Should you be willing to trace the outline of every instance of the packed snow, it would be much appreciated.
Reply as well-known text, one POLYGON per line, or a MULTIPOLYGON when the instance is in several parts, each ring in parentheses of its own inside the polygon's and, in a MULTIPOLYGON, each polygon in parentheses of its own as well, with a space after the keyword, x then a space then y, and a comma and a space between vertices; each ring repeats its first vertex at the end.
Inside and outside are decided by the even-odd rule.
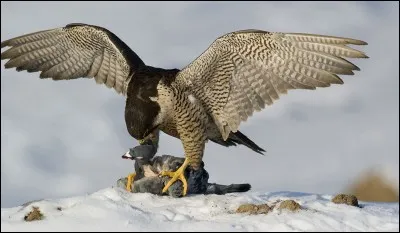
POLYGON ((359 202, 361 208, 331 202, 333 195, 325 195, 290 192, 269 192, 263 193, 251 191, 244 193, 233 193, 225 195, 195 195, 182 198, 174 198, 167 196, 158 196, 146 193, 129 193, 120 188, 114 187, 104 189, 92 194, 62 199, 47 199, 31 202, 17 207, 1 209, 1 231, 395 231, 399 232, 399 203, 381 203, 359 202), (268 204, 287 199, 293 199, 301 205, 302 209, 296 212, 282 211, 276 208, 268 214, 252 215, 234 213, 241 204, 251 203, 256 204, 268 204), (29 222, 24 221, 24 216, 31 211, 33 206, 38 206, 45 217, 41 220, 29 222))

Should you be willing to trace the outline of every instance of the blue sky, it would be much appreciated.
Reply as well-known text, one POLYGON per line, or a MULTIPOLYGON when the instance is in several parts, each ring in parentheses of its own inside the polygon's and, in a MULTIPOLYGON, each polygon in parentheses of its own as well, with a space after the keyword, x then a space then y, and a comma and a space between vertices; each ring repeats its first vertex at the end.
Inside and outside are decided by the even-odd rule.
MULTIPOLYGON (((1 2, 1 41, 35 31, 59 27, 74 22, 93 24, 108 28, 129 45, 142 59, 146 64, 166 68, 182 68, 202 53, 217 37, 232 31, 253 28, 269 31, 314 33, 355 38, 367 41, 369 45, 355 48, 366 52, 370 59, 350 60, 362 69, 353 76, 342 76, 345 84, 312 91, 294 90, 271 106, 256 114, 239 129, 268 152, 264 158, 244 147, 226 148, 211 143, 207 145, 204 160, 212 182, 225 183, 250 183, 255 191, 292 191, 326 193, 334 193, 343 190, 361 172, 372 167, 378 167, 392 174, 398 181, 399 153, 399 67, 399 12, 398 3, 388 2, 179 2, 95 2, 1 2)), ((128 174, 133 168, 133 164, 120 158, 121 154, 138 143, 127 133, 124 120, 125 99, 106 87, 98 85, 91 79, 56 82, 49 80, 40 80, 38 73, 17 72, 11 69, 5 70, 2 60, 1 80, 1 207, 10 207, 38 198, 54 198, 88 193, 114 185, 117 179, 128 174)), ((183 149, 180 141, 163 134, 160 141, 159 153, 183 156, 183 149)))

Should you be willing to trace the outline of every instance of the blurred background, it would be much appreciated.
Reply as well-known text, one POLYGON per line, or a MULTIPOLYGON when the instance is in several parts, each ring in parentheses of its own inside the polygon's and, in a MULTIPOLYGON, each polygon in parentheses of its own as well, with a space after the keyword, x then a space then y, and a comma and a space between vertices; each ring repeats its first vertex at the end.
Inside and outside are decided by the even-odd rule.
MULTIPOLYGON (((355 47, 369 55, 369 59, 350 60, 362 69, 353 76, 341 76, 345 83, 314 91, 294 90, 263 111, 256 114, 241 126, 240 130, 267 151, 266 156, 261 156, 242 146, 230 148, 221 147, 211 142, 207 144, 204 160, 212 182, 225 183, 251 183, 254 192, 292 191, 331 194, 350 192, 367 201, 398 201, 399 179, 399 2, 113 2, 2 2, 1 7, 1 41, 32 32, 63 26, 69 23, 78 22, 92 24, 108 28, 133 49, 146 64, 166 68, 182 68, 196 58, 218 37, 231 31, 254 28, 268 31, 313 33, 354 38, 366 41, 370 45, 355 47)), ((92 78, 57 82, 39 79, 39 73, 17 72, 13 69, 5 70, 3 60, 1 66, 1 207, 15 206, 34 199, 64 197, 84 194, 113 186, 118 178, 125 176, 133 169, 133 164, 121 159, 122 154, 138 144, 127 132, 124 119, 125 98, 104 86, 96 85, 92 78)), ((180 141, 163 134, 160 140, 159 154, 184 155, 180 141)))

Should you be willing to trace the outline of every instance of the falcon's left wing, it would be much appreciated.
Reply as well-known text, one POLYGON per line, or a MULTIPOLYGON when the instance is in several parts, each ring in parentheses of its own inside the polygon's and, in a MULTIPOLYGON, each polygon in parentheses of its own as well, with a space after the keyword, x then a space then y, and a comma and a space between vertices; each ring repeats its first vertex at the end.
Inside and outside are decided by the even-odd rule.
POLYGON ((359 70, 359 68, 341 57, 360 58, 368 58, 364 53, 346 46, 347 44, 366 45, 366 42, 354 39, 310 34, 288 33, 275 33, 257 30, 246 30, 229 33, 215 40, 206 51, 179 73, 176 81, 187 88, 198 98, 202 101, 213 118, 225 141, 231 131, 236 133, 241 122, 246 121, 254 112, 264 109, 266 105, 270 105, 282 95, 291 89, 316 89, 316 87, 327 87, 333 84, 342 84, 343 82, 336 74, 352 75, 354 70, 359 70))

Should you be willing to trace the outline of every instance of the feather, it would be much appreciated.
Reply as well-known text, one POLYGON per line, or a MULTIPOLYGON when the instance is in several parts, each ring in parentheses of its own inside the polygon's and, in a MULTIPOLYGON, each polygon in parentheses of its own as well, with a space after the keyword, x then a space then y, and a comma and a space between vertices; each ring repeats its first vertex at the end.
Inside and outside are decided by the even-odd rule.
POLYGON ((82 24, 70 24, 65 27, 41 31, 28 34, 7 40, 1 43, 1 47, 12 47, 1 53, 1 59, 9 59, 4 68, 14 68, 18 71, 38 72, 41 71, 40 78, 53 78, 53 80, 67 80, 82 77, 95 79, 97 83, 105 84, 108 88, 114 88, 116 92, 126 95, 128 85, 132 73, 136 70, 145 65, 141 59, 123 42, 116 36, 106 29, 97 26, 82 24))
POLYGON ((216 122, 227 122, 228 126, 218 125, 223 136, 227 136, 226 128, 233 132, 237 131, 241 123, 251 117, 254 111, 259 111, 279 100, 281 94, 287 94, 290 89, 307 89, 312 90, 329 87, 333 84, 343 84, 343 80, 337 75, 353 75, 355 70, 361 70, 356 66, 344 58, 369 58, 365 53, 349 47, 348 44, 361 45, 367 45, 364 41, 348 38, 299 33, 268 32, 260 30, 251 29, 238 31, 226 34, 218 38, 196 59, 179 72, 176 81, 196 92, 209 83, 217 83, 220 79, 230 78, 230 94, 222 100, 220 94, 212 89, 206 89, 202 100, 206 106, 211 105, 213 99, 218 98, 226 104, 218 108, 210 108, 210 114, 217 116, 216 122), (222 69, 218 64, 224 64, 225 68, 234 65, 235 69, 225 69, 222 76, 220 71, 214 73, 215 68, 222 69))

